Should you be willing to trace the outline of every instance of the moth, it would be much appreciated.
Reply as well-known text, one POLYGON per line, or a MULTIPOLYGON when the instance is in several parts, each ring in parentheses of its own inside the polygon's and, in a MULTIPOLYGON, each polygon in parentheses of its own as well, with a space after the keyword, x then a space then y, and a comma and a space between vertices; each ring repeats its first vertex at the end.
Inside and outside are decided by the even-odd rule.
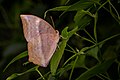
POLYGON ((48 66, 50 60, 56 49, 57 45, 58 42, 60 37, 59 35, 59 31, 54 29, 49 23, 42 19, 36 16, 32 15, 20 15, 22 21, 23 27, 24 36, 27 42, 28 42, 27 47, 28 45, 28 51, 29 61, 34 63, 35 64, 36 64, 43 67, 47 67, 47 64, 48 66))

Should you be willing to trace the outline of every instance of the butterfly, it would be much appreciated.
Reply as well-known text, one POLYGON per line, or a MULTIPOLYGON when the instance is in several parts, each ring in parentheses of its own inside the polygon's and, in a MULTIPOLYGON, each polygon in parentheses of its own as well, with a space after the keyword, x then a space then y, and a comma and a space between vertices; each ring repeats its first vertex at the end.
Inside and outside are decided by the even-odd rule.
POLYGON ((59 31, 54 29, 49 23, 42 19, 36 16, 32 15, 20 15, 22 22, 23 26, 23 30, 25 38, 28 43, 27 45, 28 47, 28 51, 29 61, 34 63, 35 64, 36 64, 43 67, 48 67, 46 66, 50 63, 49 62, 55 51, 57 46, 57 44, 59 41, 60 36, 59 35, 59 31))

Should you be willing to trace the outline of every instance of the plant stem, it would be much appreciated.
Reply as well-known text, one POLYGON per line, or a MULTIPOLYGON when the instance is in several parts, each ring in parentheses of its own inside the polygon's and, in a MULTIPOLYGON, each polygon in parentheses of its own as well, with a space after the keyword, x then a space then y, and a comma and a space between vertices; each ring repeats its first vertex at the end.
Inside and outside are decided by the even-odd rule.
POLYGON ((97 25, 96 27, 97 21, 98 13, 96 11, 94 18, 94 35, 96 43, 97 43, 97 31, 96 29, 97 25))
POLYGON ((38 68, 37 66, 36 70, 40 76, 41 76, 43 80, 45 80, 45 79, 41 73, 38 69, 38 68))
POLYGON ((72 69, 70 75, 69 80, 71 80, 72 75, 74 70, 75 65, 78 59, 78 56, 77 56, 72 67, 72 69))

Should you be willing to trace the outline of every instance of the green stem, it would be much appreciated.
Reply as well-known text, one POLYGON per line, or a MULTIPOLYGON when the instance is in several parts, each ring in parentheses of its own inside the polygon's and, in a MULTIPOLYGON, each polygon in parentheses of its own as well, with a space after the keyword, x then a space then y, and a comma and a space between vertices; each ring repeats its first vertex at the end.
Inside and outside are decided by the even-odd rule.
POLYGON ((102 80, 105 80, 99 75, 95 75, 98 77, 102 80))
POLYGON ((64 66, 72 59, 78 55, 76 54, 72 56, 68 59, 67 60, 63 65, 64 66))
POLYGON ((76 52, 71 46, 67 44, 68 48, 69 47, 75 54, 76 52))
POLYGON ((114 35, 105 39, 98 43, 96 43, 96 44, 89 47, 86 47, 83 51, 89 50, 90 49, 94 47, 104 43, 109 40, 115 37, 120 36, 120 34, 115 34, 117 35, 114 35))
POLYGON ((120 16, 117 10, 116 9, 110 1, 111 0, 108 0, 109 3, 112 7, 116 13, 118 17, 119 19, 120 17, 120 16))
POLYGON ((98 13, 96 11, 94 18, 94 35, 96 43, 97 43, 97 31, 96 29, 97 25, 96 27, 97 21, 98 13))
POLYGON ((76 53, 76 52, 66 49, 64 50, 72 53, 76 53))
MULTIPOLYGON (((119 20, 120 17, 118 16, 118 19, 117 19, 115 14, 110 10, 109 10, 105 7, 103 6, 110 1, 107 0, 105 3, 101 4, 97 2, 96 2, 99 6, 100 4, 100 6, 96 12, 98 12, 100 8, 101 10, 102 6, 106 11, 110 13, 113 18, 120 24, 120 18, 119 20)), ((117 14, 118 15, 118 11, 117 14)), ((115 10, 116 10, 116 9, 115 8, 115 10)))
POLYGON ((38 69, 38 68, 37 66, 36 70, 40 76, 41 76, 43 80, 45 80, 45 79, 41 73, 38 69))
POLYGON ((71 80, 74 69, 76 63, 78 59, 78 56, 77 56, 72 67, 72 69, 70 75, 69 80, 71 80))
POLYGON ((89 34, 91 33, 88 33, 84 28, 85 33, 94 41, 92 42, 96 42, 94 38, 89 34))
POLYGON ((110 11, 108 9, 103 6, 105 5, 109 2, 107 1, 102 4, 98 3, 96 3, 100 5, 100 6, 97 10, 96 12, 98 12, 102 7, 108 11, 110 11))
POLYGON ((85 40, 94 44, 96 43, 91 40, 81 36, 79 34, 75 33, 75 35, 85 40))
POLYGON ((107 77, 108 78, 110 79, 108 80, 111 80, 109 75, 106 71, 105 73, 107 77))

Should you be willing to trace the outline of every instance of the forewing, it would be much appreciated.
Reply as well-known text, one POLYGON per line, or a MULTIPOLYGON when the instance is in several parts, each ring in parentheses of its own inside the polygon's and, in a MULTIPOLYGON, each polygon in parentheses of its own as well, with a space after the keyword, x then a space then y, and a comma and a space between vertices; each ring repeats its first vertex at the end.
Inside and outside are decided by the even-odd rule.
POLYGON ((23 25, 23 27, 24 35, 28 43, 32 38, 39 37, 40 36, 39 31, 39 23, 41 20, 41 19, 35 16, 29 15, 20 15, 23 25))

